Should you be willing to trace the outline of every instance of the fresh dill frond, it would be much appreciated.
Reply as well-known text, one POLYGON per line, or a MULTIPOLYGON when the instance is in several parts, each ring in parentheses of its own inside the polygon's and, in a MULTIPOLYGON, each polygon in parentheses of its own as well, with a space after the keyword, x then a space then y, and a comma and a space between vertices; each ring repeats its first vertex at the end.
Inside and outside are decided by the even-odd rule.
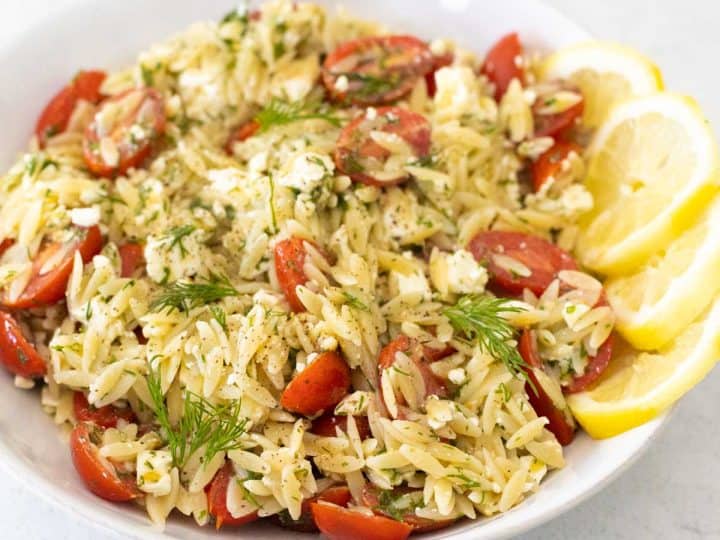
POLYGON ((259 132, 264 132, 275 126, 285 125, 302 120, 317 119, 323 120, 338 128, 341 122, 339 118, 333 115, 332 111, 316 99, 303 100, 291 102, 277 98, 272 98, 270 102, 254 117, 260 126, 259 132))
POLYGON ((225 311, 220 306, 216 305, 210 305, 209 309, 213 317, 218 323, 226 333, 228 329, 227 324, 227 315, 225 311))
POLYGON ((170 250, 176 246, 178 247, 182 256, 186 256, 188 252, 183 242, 185 238, 194 232, 197 228, 195 225, 189 224, 188 225, 178 226, 172 228, 167 231, 164 238, 168 246, 168 250, 170 250))
POLYGON ((519 307, 511 305, 509 300, 485 295, 467 295, 460 298, 455 305, 444 309, 443 313, 449 320, 455 331, 461 334, 463 338, 476 343, 486 352, 496 359, 502 361, 513 376, 520 378, 527 378, 524 370, 527 366, 516 347, 509 342, 515 338, 515 330, 502 315, 522 311, 519 307))
POLYGON ((352 72, 344 73, 349 81, 361 83, 360 87, 349 92, 352 95, 364 97, 373 96, 386 93, 395 89, 399 85, 399 80, 397 76, 379 77, 363 73, 352 72))
POLYGON ((164 287, 161 293, 156 296, 150 304, 150 311, 176 310, 188 313, 193 308, 212 303, 226 297, 240 295, 226 276, 211 274, 207 281, 177 281, 164 287))
POLYGON ((272 174, 268 174, 269 188, 269 205, 270 209, 272 226, 273 226, 272 234, 276 234, 278 231, 277 221, 275 207, 274 199, 275 189, 275 185, 274 180, 272 174))
POLYGON ((352 294, 346 291, 342 291, 342 294, 345 299, 345 304, 353 308, 364 311, 369 311, 369 307, 358 298, 352 294))

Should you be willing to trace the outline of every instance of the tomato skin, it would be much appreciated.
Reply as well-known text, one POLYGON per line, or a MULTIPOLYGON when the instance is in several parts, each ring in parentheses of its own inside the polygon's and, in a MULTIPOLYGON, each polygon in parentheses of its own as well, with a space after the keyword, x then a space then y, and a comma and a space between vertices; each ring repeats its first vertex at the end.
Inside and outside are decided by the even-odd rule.
POLYGON ((528 367, 524 369, 529 381, 526 385, 526 392, 533 408, 538 416, 545 416, 548 420, 547 429, 554 434, 560 444, 565 446, 571 443, 575 434, 575 428, 566 418, 564 412, 555 405, 550 397, 544 390, 535 374, 535 370, 543 370, 543 365, 537 350, 535 339, 531 331, 526 329, 521 336, 519 344, 519 352, 528 367))
POLYGON ((518 79, 522 84, 523 80, 523 72, 521 67, 517 65, 516 58, 521 57, 523 53, 523 48, 517 33, 513 32, 504 36, 497 42, 493 46, 488 52, 481 70, 495 86, 495 97, 496 101, 500 101, 507 89, 513 79, 518 79))
POLYGON ((325 410, 330 410, 347 394, 351 384, 349 367, 342 357, 338 353, 327 351, 319 354, 317 358, 291 380, 281 395, 280 403, 286 410, 307 416, 313 416, 325 410))
POLYGON ((612 358, 612 354, 614 345, 614 336, 611 334, 598 349, 597 354, 593 357, 589 358, 588 364, 586 366, 584 374, 577 376, 566 386, 563 389, 566 394, 570 394, 580 392, 585 390, 598 380, 607 368, 612 358))
POLYGON ((84 264, 88 262, 102 249, 102 237, 98 226, 79 229, 80 233, 75 239, 71 240, 72 246, 63 258, 50 270, 44 274, 39 275, 45 264, 59 249, 63 249, 63 245, 59 243, 49 244, 42 249, 33 261, 32 276, 26 288, 14 301, 10 301, 4 293, 0 299, 0 303, 5 307, 15 309, 24 309, 57 303, 64 298, 66 288, 72 269, 75 251, 79 251, 84 264))
POLYGON ((227 507, 227 497, 228 485, 235 475, 231 462, 227 461, 223 467, 219 470, 207 488, 208 512, 214 518, 216 527, 218 530, 223 526, 240 526, 249 523, 258 519, 257 511, 240 517, 233 517, 227 507))
POLYGON ((102 459, 96 445, 92 440, 96 428, 92 424, 78 423, 70 434, 70 446, 73 463, 80 477, 92 493, 99 497, 112 502, 124 502, 133 500, 142 496, 133 478, 121 479, 110 463, 102 459))
POLYGON ((293 520, 286 510, 277 514, 277 522, 281 527, 300 532, 318 532, 319 530, 313 518, 311 507, 312 502, 323 501, 328 502, 345 508, 352 498, 351 494, 347 486, 341 485, 339 486, 331 486, 316 496, 303 501, 301 507, 301 515, 297 520, 293 520))
MULTIPOLYGON (((336 427, 339 427, 342 431, 347 432, 347 416, 341 415, 335 415, 330 413, 326 413, 312 421, 310 432, 317 435, 328 437, 336 437, 336 427)), ((360 439, 365 440, 371 436, 371 431, 367 417, 363 416, 354 416, 354 418, 360 439)))
POLYGON ((336 505, 320 503, 311 503, 311 509, 315 522, 322 533, 331 540, 406 540, 413 530, 411 526, 405 523, 381 516, 375 515, 371 516, 360 512, 347 509, 336 505))
POLYGON ((548 150, 539 157, 532 165, 532 179, 534 191, 538 192, 548 179, 557 175, 562 169, 563 161, 573 152, 581 156, 584 149, 575 143, 569 142, 558 141, 548 150))
POLYGON ((135 273, 137 269, 142 267, 145 263, 144 254, 144 248, 142 244, 136 243, 127 243, 118 247, 119 254, 121 262, 121 277, 126 278, 132 277, 135 273))
POLYGON ((539 237, 517 232, 501 231, 485 231, 477 234, 468 245, 468 249, 473 255, 477 261, 487 266, 492 284, 498 286, 505 292, 512 294, 521 294, 525 287, 537 295, 541 294, 556 277, 561 270, 578 270, 577 265, 571 255, 550 242, 539 237), (518 276, 494 262, 493 254, 506 255, 518 261, 527 267, 531 272, 531 276, 518 276))
POLYGON ((156 90, 151 88, 133 88, 109 99, 104 102, 101 109, 86 129, 83 140, 83 156, 86 166, 95 175, 109 178, 121 175, 131 168, 140 166, 151 153, 158 138, 165 133, 166 121, 164 100, 156 90), (102 114, 104 107, 111 107, 126 99, 131 99, 137 96, 139 103, 133 110, 128 111, 104 135, 97 116, 102 114), (105 137, 110 138, 116 146, 118 153, 118 164, 108 164, 103 158, 99 149, 101 139, 105 137), (134 140, 130 129, 139 122, 145 122, 142 128, 147 134, 139 141, 134 140), (138 119, 140 113, 150 117, 138 119))
POLYGON ((70 83, 64 87, 50 100, 41 113, 36 123, 35 131, 40 147, 44 148, 49 137, 65 131, 77 103, 81 99, 97 104, 102 98, 99 89, 106 76, 104 71, 80 71, 70 83))
POLYGON ((15 241, 13 239, 7 238, 0 242, 0 257, 13 245, 14 245, 15 241))
POLYGON ((378 359, 378 365, 382 375, 382 370, 390 368, 394 363, 397 352, 403 352, 413 361, 418 368, 425 382, 426 396, 435 395, 442 398, 447 397, 448 393, 447 389, 443 381, 438 378, 432 371, 429 366, 434 360, 425 356, 425 348, 415 340, 403 334, 400 334, 380 351, 378 359))
POLYGON ((231 132, 224 147, 225 151, 229 155, 233 154, 234 143, 241 142, 255 135, 260 129, 260 123, 253 119, 242 124, 231 132))
POLYGON ((78 422, 89 422, 104 428, 115 428, 121 419, 128 423, 136 422, 136 418, 132 410, 128 408, 123 409, 109 405, 97 408, 90 405, 87 400, 83 392, 75 391, 73 399, 73 405, 75 417, 78 422))
POLYGON ((11 373, 30 379, 39 378, 45 375, 47 369, 44 361, 35 348, 24 336, 19 325, 12 315, 0 310, 0 363, 11 373))
POLYGON ((376 109, 373 118, 369 117, 367 111, 362 112, 342 130, 336 145, 334 160, 339 171, 349 176, 353 181, 375 186, 397 185, 408 180, 409 176, 405 174, 394 179, 378 180, 360 164, 360 159, 373 159, 378 162, 387 160, 390 155, 388 151, 370 138, 369 134, 372 129, 396 135, 403 139, 413 150, 417 159, 429 156, 431 144, 431 125, 424 116, 399 107, 381 107, 376 109))
MULTIPOLYGON (((411 510, 402 516, 401 521, 411 526, 414 532, 420 533, 433 531, 445 528, 453 524, 457 520, 451 519, 438 521, 420 517, 411 510)), ((361 501, 363 505, 369 507, 376 514, 390 517, 382 511, 379 497, 382 490, 370 483, 366 483, 363 488, 361 501)), ((398 487, 392 490, 394 495, 399 495, 416 491, 411 488, 398 487)))
MULTIPOLYGON (((584 111, 584 100, 581 101, 564 111, 556 114, 548 115, 541 115, 536 113, 534 116, 535 136, 538 137, 549 136, 561 140, 565 138, 570 130, 576 125, 577 121, 581 118, 584 111)), ((536 110, 539 106, 537 101, 533 109, 536 110)))
POLYGON ((431 71, 425 75, 425 79, 427 91, 429 97, 434 97, 437 90, 435 75, 438 70, 452 64, 454 60, 454 55, 451 53, 446 53, 442 55, 435 55, 433 59, 433 66, 431 71))
POLYGON ((305 239, 293 236, 277 243, 274 249, 274 261, 276 273, 281 288, 291 308, 295 312, 304 312, 305 308, 297 295, 296 288, 300 285, 307 283, 308 279, 303 269, 305 258, 307 254, 304 245, 305 239))
POLYGON ((433 68, 433 56, 427 44, 413 36, 400 35, 373 36, 356 39, 342 44, 327 56, 323 64, 322 76, 324 85, 333 100, 340 102, 363 106, 388 104, 396 101, 409 93, 421 77, 425 76, 433 68), (348 89, 339 89, 336 83, 341 76, 348 78, 348 89), (343 68, 352 58, 358 58, 355 65, 343 68), (373 84, 381 87, 374 89, 373 84))

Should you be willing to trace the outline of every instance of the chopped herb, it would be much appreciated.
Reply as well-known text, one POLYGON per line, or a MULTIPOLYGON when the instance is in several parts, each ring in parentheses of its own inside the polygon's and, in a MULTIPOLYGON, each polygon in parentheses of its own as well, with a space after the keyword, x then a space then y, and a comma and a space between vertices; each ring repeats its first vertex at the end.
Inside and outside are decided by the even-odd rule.
POLYGON ((345 299, 345 304, 350 306, 350 307, 364 311, 369 311, 369 307, 357 298, 357 297, 346 291, 341 291, 345 299))
POLYGON ((504 403, 505 402, 506 403, 510 400, 511 394, 509 388, 504 384, 506 383, 500 383, 496 391, 497 393, 502 395, 504 403))
POLYGON ((340 119, 332 115, 332 111, 327 109, 327 107, 317 100, 305 100, 290 102, 276 98, 272 98, 269 104, 256 115, 255 120, 259 123, 260 127, 259 131, 264 132, 275 126, 285 125, 291 123, 303 120, 316 119, 321 119, 337 127, 340 127, 340 119))
POLYGON ((393 90, 397 87, 399 81, 397 76, 382 78, 363 73, 351 72, 339 74, 338 75, 345 75, 349 81, 362 83, 359 87, 352 90, 348 93, 354 96, 359 96, 364 97, 387 93, 393 90))
POLYGON ((169 245, 169 250, 176 246, 178 246, 183 257, 189 254, 184 244, 184 239, 195 231, 198 228, 192 224, 174 227, 167 231, 165 237, 166 241, 169 245))
POLYGON ((212 315, 214 318, 226 333, 228 331, 227 322, 226 317, 227 319, 226 312, 219 306, 215 305, 211 305, 209 308, 212 315))
POLYGON ((392 368, 394 371, 402 375, 406 376, 410 376, 410 373, 407 372, 393 365, 392 368))
POLYGON ((151 311, 175 310, 187 312, 196 307, 209 304, 228 296, 236 296, 240 293, 234 288, 226 276, 211 274, 208 280, 203 282, 178 281, 165 287, 163 291, 151 302, 150 307, 151 311))
POLYGON ((270 188, 269 199, 269 205, 271 214, 272 226, 272 234, 276 234, 278 231, 277 221, 275 208, 274 201, 274 196, 275 186, 272 174, 268 174, 268 179, 270 188))

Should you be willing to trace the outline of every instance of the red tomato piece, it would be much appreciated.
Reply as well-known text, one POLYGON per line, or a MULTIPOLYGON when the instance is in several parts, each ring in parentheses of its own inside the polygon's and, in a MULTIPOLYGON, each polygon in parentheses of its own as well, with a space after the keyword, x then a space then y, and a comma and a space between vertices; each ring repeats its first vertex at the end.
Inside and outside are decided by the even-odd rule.
POLYGON ((496 101, 500 101, 507 89, 513 79, 518 79, 522 84, 523 80, 523 71, 518 59, 522 59, 523 49, 517 33, 513 32, 502 37, 488 52, 481 70, 495 86, 495 97, 496 101))
POLYGON ((277 516, 279 525, 285 528, 300 532, 319 532, 312 515, 311 504, 318 501, 325 501, 345 508, 352 498, 351 494, 347 486, 341 485, 339 486, 333 486, 328 488, 316 496, 303 501, 301 507, 301 515, 297 520, 293 520, 287 511, 280 512, 277 516))
POLYGON ((140 166, 151 153, 157 141, 165 133, 166 123, 164 100, 156 90, 151 88, 134 88, 105 101, 86 130, 83 140, 83 156, 87 167, 95 176, 112 177, 123 174, 131 168, 140 166), (111 148, 112 152, 102 151, 103 144, 111 148), (115 154, 111 159, 108 154, 115 154))
POLYGON ((235 143, 243 141, 255 135, 260 129, 260 123, 253 119, 242 124, 232 131, 228 138, 224 148, 227 154, 232 155, 235 143))
POLYGON ((231 462, 227 461, 223 467, 218 471, 206 490, 208 505, 208 512, 214 518, 216 527, 218 530, 223 526, 240 526, 259 519, 256 511, 240 517, 233 517, 227 507, 227 494, 228 486, 235 476, 231 462))
MULTIPOLYGON (((584 100, 581 99, 578 103, 561 112, 553 114, 540 114, 539 110, 548 104, 548 98, 541 95, 536 100, 533 106, 534 118, 534 131, 536 137, 550 136, 559 139, 565 138, 571 130, 582 117, 584 110, 584 100)), ((553 90, 559 90, 568 85, 559 85, 553 90)), ((570 89, 579 93, 578 88, 572 87, 570 89)))
POLYGON ((454 60, 454 55, 451 53, 446 53, 442 55, 435 55, 433 58, 433 66, 431 71, 425 75, 426 86, 429 97, 434 97, 437 89, 435 77, 436 72, 443 67, 451 65, 454 60))
POLYGON ((50 101, 40 115, 36 124, 35 131, 41 148, 45 146, 48 138, 65 131, 77 103, 81 98, 95 104, 101 100, 102 96, 99 90, 106 76, 103 71, 80 71, 72 81, 58 92, 50 101))
POLYGON ((135 422, 136 418, 131 408, 120 408, 110 405, 97 408, 89 404, 83 392, 75 392, 73 402, 75 418, 79 422, 90 422, 104 428, 115 428, 121 419, 129 423, 135 422))
POLYGON ((525 370, 529 381, 526 385, 526 390, 531 404, 538 416, 545 416, 548 420, 547 429, 555 435, 559 443, 564 446, 572 442, 575 432, 574 424, 570 412, 560 409, 544 389, 535 372, 543 370, 543 365, 539 355, 533 333, 529 330, 524 330, 519 343, 519 352, 528 367, 525 370))
POLYGON ((14 300, 9 300, 6 293, 0 299, 0 304, 6 307, 16 309, 23 309, 46 305, 55 304, 64 298, 66 288, 72 269, 75 252, 79 251, 84 263, 88 262, 102 249, 102 237, 98 226, 87 228, 78 228, 77 233, 71 240, 65 243, 51 243, 42 248, 34 260, 32 270, 32 276, 24 291, 14 300), (50 262, 54 262, 50 268, 44 268, 50 262), (57 255, 62 250, 63 256, 57 255))
MULTIPOLYGON (((432 520, 417 516, 413 510, 410 510, 402 515, 401 521, 411 526, 414 532, 427 532, 445 528, 453 524, 456 520, 452 519, 446 520, 432 520)), ((365 506, 369 507, 376 514, 394 518, 383 510, 381 503, 380 498, 382 490, 370 483, 366 483, 363 489, 361 502, 365 506)), ((413 493, 417 494, 419 500, 422 500, 422 491, 403 487, 397 487, 390 492, 391 499, 395 499, 404 494, 413 493)))
POLYGON ((342 44, 326 57, 323 66, 323 82, 330 96, 336 101, 360 105, 379 105, 392 103, 408 94, 419 80, 433 68, 433 56, 426 43, 413 36, 392 35, 394 36, 374 36, 357 39, 342 44))
POLYGON ((540 296, 561 270, 577 270, 577 265, 571 255, 548 241, 538 237, 518 232, 498 231, 479 232, 468 244, 468 249, 474 256, 477 261, 487 266, 492 283, 510 294, 521 294, 525 287, 540 296), (530 276, 519 276, 495 262, 493 255, 504 255, 520 262, 530 271, 530 276))
POLYGON ((13 239, 7 238, 0 242, 0 257, 15 243, 13 239))
MULTIPOLYGON (((435 395, 441 397, 447 397, 448 393, 447 389, 443 381, 434 374, 429 366, 434 360, 425 356, 424 347, 417 341, 403 334, 400 334, 380 351, 378 362, 380 371, 390 368, 394 363, 398 352, 405 353, 415 364, 418 368, 422 376, 425 383, 426 396, 435 395)), ((397 397, 402 402, 401 395, 397 397)))
POLYGON ((585 390, 596 382, 608 367, 612 357, 614 342, 612 333, 598 349, 597 354, 593 357, 589 358, 584 373, 573 378, 571 382, 562 389, 569 394, 580 392, 585 390))
POLYGON ((311 503, 311 509, 315 522, 322 533, 332 540, 406 540, 413 530, 411 526, 405 523, 381 516, 371 515, 326 503, 311 503))
POLYGON ((563 163, 572 152, 582 156, 583 149, 579 145, 569 142, 558 141, 547 151, 540 156, 532 165, 532 179, 534 190, 537 193, 540 189, 551 177, 556 178, 558 173, 562 171, 563 163))
POLYGON ((75 426, 70 436, 70 446, 72 459, 75 467, 81 478, 91 492, 103 499, 114 502, 125 502, 141 497, 142 493, 138 489, 133 477, 121 478, 111 463, 100 455, 96 443, 100 439, 96 427, 91 424, 80 423, 75 426))
MULTIPOLYGON (((336 427, 339 427, 342 431, 347 432, 347 416, 341 415, 336 415, 327 413, 313 420, 310 432, 318 435, 328 437, 336 437, 336 427)), ((369 423, 367 417, 363 416, 354 416, 354 418, 360 439, 364 440, 370 437, 371 433, 369 423)))
POLYGON ((332 409, 348 392, 351 383, 349 367, 342 357, 335 352, 322 352, 304 369, 293 378, 282 393, 280 403, 286 410, 307 416, 313 416, 323 411, 332 409))
POLYGON ((118 248, 121 261, 121 277, 127 278, 133 276, 138 268, 140 268, 145 264, 144 255, 144 249, 142 244, 136 243, 128 243, 122 245, 118 248))
POLYGON ((25 337, 17 321, 8 313, 0 310, 0 363, 13 374, 32 379, 44 376, 46 372, 46 364, 35 348, 25 337))
POLYGON ((424 116, 399 107, 382 107, 377 109, 369 109, 360 114, 342 130, 337 142, 334 157, 335 164, 341 172, 348 175, 354 181, 370 185, 383 186, 399 184, 410 178, 404 171, 389 175, 382 169, 390 156, 390 152, 371 139, 370 134, 374 130, 398 136, 410 146, 416 159, 420 159, 429 156, 431 143, 431 125, 424 116))
POLYGON ((274 249, 274 261, 275 269, 279 284, 292 310, 296 312, 304 312, 305 308, 297 295, 296 288, 300 285, 304 285, 308 280, 303 268, 307 253, 304 245, 305 239, 298 237, 291 237, 277 243, 274 249))

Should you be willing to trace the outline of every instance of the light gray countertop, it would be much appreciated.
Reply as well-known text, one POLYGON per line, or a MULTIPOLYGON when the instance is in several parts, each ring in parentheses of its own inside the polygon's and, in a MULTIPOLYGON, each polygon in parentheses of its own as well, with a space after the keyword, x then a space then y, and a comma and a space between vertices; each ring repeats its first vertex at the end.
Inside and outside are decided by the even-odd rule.
MULTIPOLYGON (((522 536, 520 540, 606 540, 661 540, 720 539, 720 423, 716 415, 720 410, 720 369, 716 369, 703 383, 689 394, 677 407, 668 426, 651 447, 627 472, 608 487, 573 510, 538 529, 522 536)), ((713 55, 720 51, 720 2, 713 0, 545 0, 599 37, 619 41, 638 48, 652 57, 662 68, 668 88, 696 96, 716 130, 720 130, 720 71, 713 55)), ((0 479, 0 537, 6 540, 115 540, 61 508, 48 505, 11 478, 0 479)), ((56 11, 74 0, 4 0, 0 25, 0 43, 20 31, 38 14, 56 11)))

